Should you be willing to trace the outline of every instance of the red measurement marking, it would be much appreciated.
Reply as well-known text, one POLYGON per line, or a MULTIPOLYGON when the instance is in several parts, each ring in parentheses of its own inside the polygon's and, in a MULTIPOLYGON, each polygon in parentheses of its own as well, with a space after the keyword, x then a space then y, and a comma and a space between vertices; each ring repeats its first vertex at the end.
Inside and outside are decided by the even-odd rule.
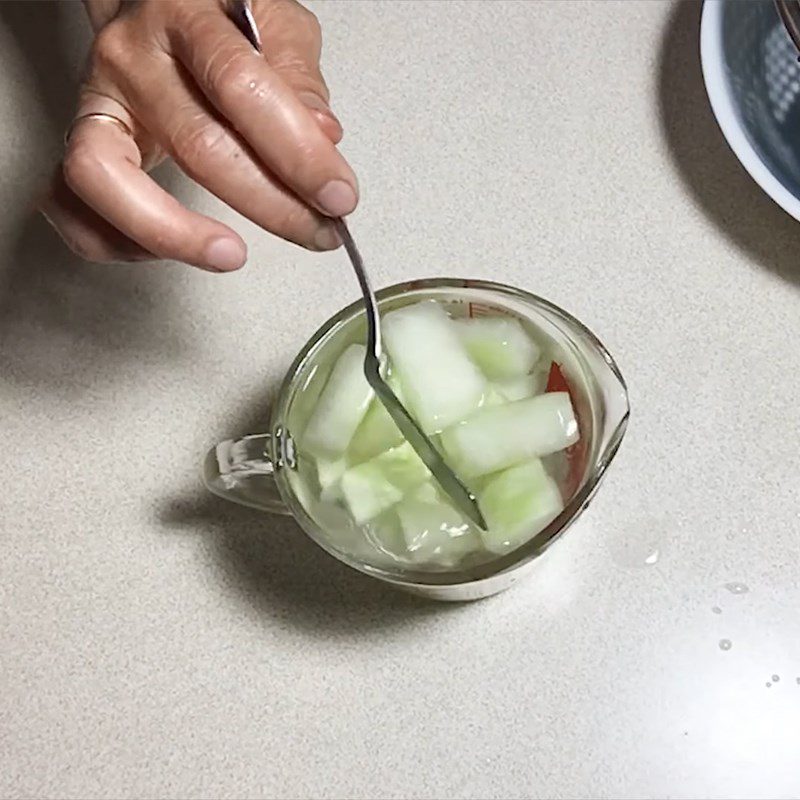
POLYGON ((502 310, 482 303, 468 302, 468 316, 471 318, 492 316, 496 316, 507 313, 502 310))
POLYGON ((545 392, 568 392, 575 413, 580 437, 578 441, 564 451, 567 467, 566 479, 562 489, 565 501, 568 501, 581 485, 586 466, 588 451, 588 440, 585 429, 585 425, 582 425, 579 407, 576 397, 559 364, 552 361, 545 392))

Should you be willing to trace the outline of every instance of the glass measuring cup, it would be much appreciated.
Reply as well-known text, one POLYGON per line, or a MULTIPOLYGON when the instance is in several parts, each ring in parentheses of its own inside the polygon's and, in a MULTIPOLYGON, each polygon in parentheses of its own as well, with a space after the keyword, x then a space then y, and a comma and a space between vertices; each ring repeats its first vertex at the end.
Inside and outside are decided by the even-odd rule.
POLYGON ((269 432, 222 442, 209 452, 204 463, 204 482, 209 490, 224 498, 269 512, 291 515, 317 544, 348 565, 395 587, 440 600, 469 600, 488 596, 509 587, 534 565, 536 556, 567 530, 588 506, 624 436, 629 413, 627 389, 615 362, 596 336, 574 317, 546 300, 516 288, 492 282, 460 279, 426 279, 396 285, 376 292, 381 313, 426 299, 445 304, 452 315, 506 314, 515 318, 549 342, 550 356, 558 362, 567 381, 581 432, 581 440, 566 452, 556 465, 557 478, 566 502, 564 509, 555 520, 516 550, 468 568, 436 572, 417 570, 405 564, 376 564, 340 547, 314 511, 314 502, 303 474, 303 455, 297 451, 292 433, 307 416, 337 355, 351 342, 364 340, 365 320, 363 302, 357 301, 326 322, 305 345, 286 374, 272 409, 269 432))

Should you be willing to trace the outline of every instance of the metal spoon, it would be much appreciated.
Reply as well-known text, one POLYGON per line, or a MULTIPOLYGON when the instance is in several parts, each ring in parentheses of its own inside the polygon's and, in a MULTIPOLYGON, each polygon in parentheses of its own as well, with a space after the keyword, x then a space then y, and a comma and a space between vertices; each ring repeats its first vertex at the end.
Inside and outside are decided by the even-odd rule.
MULTIPOLYGON (((363 266, 363 262, 344 220, 336 217, 333 222, 343 242, 356 274, 364 297, 368 327, 367 352, 364 367, 365 377, 405 438, 428 468, 445 493, 462 513, 481 528, 485 530, 486 524, 474 497, 464 486, 445 462, 428 438, 380 375, 382 348, 378 305, 363 266)), ((256 50, 262 52, 261 39, 248 0, 233 0, 230 5, 230 15, 235 24, 256 50)))
POLYGON ((336 217, 334 224, 343 242, 359 282, 364 298, 368 328, 367 337, 367 350, 364 367, 365 377, 405 438, 428 468, 443 490, 461 512, 481 528, 485 530, 486 524, 474 497, 464 486, 443 459, 432 443, 381 376, 380 372, 382 352, 382 345, 378 305, 364 268, 362 259, 344 220, 336 217))
POLYGON ((242 34, 246 37, 255 50, 261 53, 262 49, 260 34, 251 9, 249 0, 231 0, 229 4, 229 14, 232 20, 237 26, 242 34))

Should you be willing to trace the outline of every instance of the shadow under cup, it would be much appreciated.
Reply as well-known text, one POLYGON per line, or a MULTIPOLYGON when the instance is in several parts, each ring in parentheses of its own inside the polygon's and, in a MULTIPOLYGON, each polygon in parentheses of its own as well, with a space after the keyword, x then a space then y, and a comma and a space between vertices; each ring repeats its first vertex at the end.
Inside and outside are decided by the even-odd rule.
POLYGON ((370 563, 337 546, 335 535, 329 535, 319 514, 309 474, 313 472, 292 434, 301 433, 338 356, 350 343, 365 341, 366 325, 363 302, 355 302, 323 325, 305 346, 287 373, 272 411, 271 433, 223 443, 209 453, 205 470, 206 486, 220 496, 268 511, 291 514, 314 541, 337 558, 363 572, 404 589, 437 599, 450 600, 478 599, 498 592, 513 584, 543 549, 565 531, 588 505, 623 438, 630 409, 624 380, 613 360, 599 340, 579 321, 546 300, 512 287, 485 281, 457 279, 425 279, 396 285, 377 292, 381 313, 425 300, 436 300, 454 317, 507 315, 517 319, 543 347, 543 363, 558 362, 567 381, 582 438, 566 452, 548 460, 548 467, 559 484, 566 506, 555 520, 514 551, 446 571, 424 571, 407 564, 370 563))

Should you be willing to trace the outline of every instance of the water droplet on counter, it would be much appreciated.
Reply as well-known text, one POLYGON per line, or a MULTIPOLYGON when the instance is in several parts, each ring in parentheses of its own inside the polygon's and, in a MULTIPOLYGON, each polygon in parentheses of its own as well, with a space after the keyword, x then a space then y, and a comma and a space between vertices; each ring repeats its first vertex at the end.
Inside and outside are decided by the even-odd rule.
POLYGON ((610 556, 617 566, 624 568, 646 569, 659 563, 665 557, 674 523, 667 520, 649 516, 644 516, 631 524, 617 530, 606 540, 605 545, 610 556))
POLYGON ((797 677, 796 680, 796 682, 799 686, 800 684, 800 677, 797 677))
POLYGON ((722 609, 718 606, 715 606, 711 609, 714 614, 720 614, 722 613, 722 609))
POLYGON ((728 651, 732 648, 732 644, 731 640, 727 639, 721 639, 719 642, 719 648, 724 651, 728 651))
POLYGON ((769 688, 772 686, 772 683, 768 681, 767 683, 766 681, 766 687, 769 688))
POLYGON ((660 555, 658 548, 656 548, 653 552, 644 559, 644 563, 648 565, 653 565, 657 563, 660 555))
POLYGON ((726 584, 725 583, 724 588, 731 593, 738 595, 745 594, 749 592, 749 588, 746 584, 739 582, 730 582, 726 584))
POLYGON ((775 683, 779 682, 780 678, 779 675, 775 674, 773 674, 772 677, 772 682, 775 683))

